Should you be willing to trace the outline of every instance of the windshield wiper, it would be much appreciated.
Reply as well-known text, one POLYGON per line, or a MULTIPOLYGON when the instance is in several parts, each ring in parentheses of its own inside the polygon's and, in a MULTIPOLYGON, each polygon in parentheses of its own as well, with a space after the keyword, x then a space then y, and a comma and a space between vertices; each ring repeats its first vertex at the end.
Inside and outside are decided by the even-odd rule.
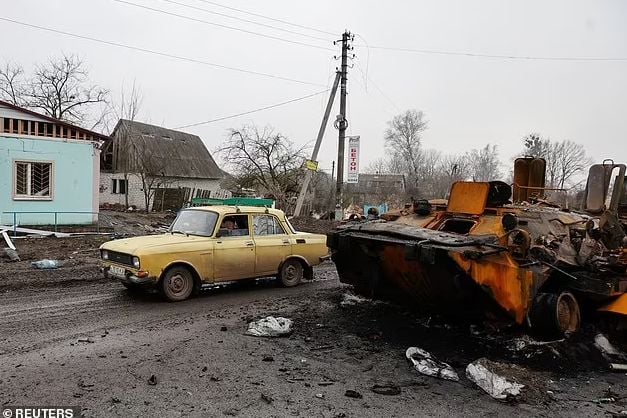
POLYGON ((187 232, 178 230, 170 230, 171 234, 178 233, 183 234, 187 236, 189 236, 189 234, 187 232))

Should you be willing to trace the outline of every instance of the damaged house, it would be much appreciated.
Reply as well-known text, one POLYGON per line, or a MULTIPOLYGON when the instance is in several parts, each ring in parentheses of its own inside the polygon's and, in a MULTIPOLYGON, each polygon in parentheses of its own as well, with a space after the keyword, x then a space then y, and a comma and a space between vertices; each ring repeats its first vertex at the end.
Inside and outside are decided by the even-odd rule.
POLYGON ((97 221, 99 173, 99 145, 108 139, 108 137, 0 100, 0 201, 1 221, 2 225, 23 225, 90 224, 97 221))
POLYGON ((352 204, 360 206, 374 206, 401 207, 405 202, 405 176, 401 174, 361 174, 360 172, 357 184, 347 184, 347 194, 352 204))
POLYGON ((136 121, 120 120, 117 124, 108 143, 104 145, 101 157, 100 204, 134 206, 141 209, 156 210, 177 210, 196 197, 205 198, 231 198, 231 192, 221 189, 221 183, 225 175, 198 136, 136 121))

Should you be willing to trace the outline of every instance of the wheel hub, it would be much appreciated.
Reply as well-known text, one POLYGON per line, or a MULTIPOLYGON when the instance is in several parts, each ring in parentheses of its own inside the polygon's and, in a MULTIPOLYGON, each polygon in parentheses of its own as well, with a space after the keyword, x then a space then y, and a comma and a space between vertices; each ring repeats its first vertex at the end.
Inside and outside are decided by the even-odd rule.
POLYGON ((174 293, 179 293, 183 291, 185 287, 185 282, 184 278, 180 275, 175 275, 170 279, 169 284, 169 289, 174 293))

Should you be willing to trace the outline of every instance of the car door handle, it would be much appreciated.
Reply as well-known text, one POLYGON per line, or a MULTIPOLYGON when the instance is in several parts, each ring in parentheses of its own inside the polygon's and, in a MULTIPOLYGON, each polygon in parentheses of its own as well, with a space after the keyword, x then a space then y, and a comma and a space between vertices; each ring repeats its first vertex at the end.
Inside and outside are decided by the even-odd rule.
POLYGON ((283 244, 290 244, 290 241, 287 239, 285 239, 281 242, 283 242, 283 244))
POLYGON ((246 246, 254 246, 254 242, 250 241, 248 242, 246 242, 246 246))

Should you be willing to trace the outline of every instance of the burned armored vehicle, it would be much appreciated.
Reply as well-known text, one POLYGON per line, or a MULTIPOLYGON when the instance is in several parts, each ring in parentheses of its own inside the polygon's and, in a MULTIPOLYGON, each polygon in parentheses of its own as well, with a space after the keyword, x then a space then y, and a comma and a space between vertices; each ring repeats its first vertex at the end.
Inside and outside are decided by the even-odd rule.
POLYGON ((545 187, 545 161, 537 158, 520 158, 515 161, 513 186, 500 182, 457 182, 452 185, 447 205, 437 206, 425 201, 418 201, 395 213, 384 214, 380 220, 346 224, 329 234, 327 240, 342 283, 352 284, 357 292, 372 297, 402 297, 423 308, 444 312, 472 310, 496 313, 544 334, 567 335, 577 331, 588 312, 605 311, 610 316, 627 318, 627 184, 625 165, 606 161, 590 168, 581 208, 576 210, 549 203, 544 197, 553 191, 545 187))

